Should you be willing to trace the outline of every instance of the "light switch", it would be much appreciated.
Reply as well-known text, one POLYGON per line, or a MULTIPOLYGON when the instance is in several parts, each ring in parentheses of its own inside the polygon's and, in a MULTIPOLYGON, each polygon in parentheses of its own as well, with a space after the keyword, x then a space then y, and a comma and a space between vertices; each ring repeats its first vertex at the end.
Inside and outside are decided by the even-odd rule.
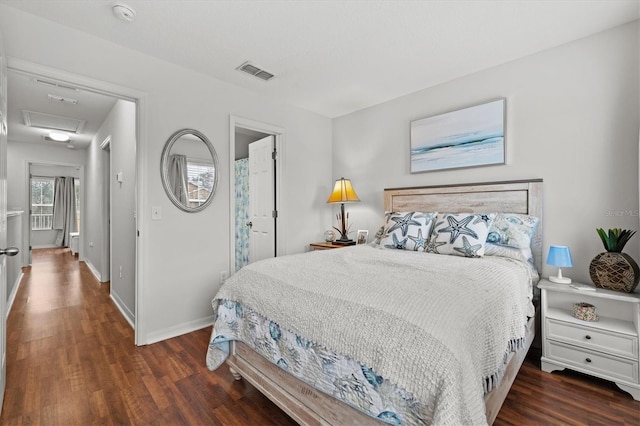
POLYGON ((116 174, 116 178, 117 182, 122 183, 123 183, 123 172, 119 172, 116 174))
POLYGON ((159 206, 152 206, 152 220, 160 220, 161 218, 161 207, 159 206))

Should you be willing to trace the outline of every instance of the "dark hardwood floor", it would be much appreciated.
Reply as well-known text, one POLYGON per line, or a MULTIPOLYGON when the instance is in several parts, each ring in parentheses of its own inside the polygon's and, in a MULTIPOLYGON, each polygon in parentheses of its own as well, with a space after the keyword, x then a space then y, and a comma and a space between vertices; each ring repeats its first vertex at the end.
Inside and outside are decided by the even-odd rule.
MULTIPOLYGON (((245 381, 234 381, 226 366, 210 373, 204 362, 210 330, 206 329, 143 347, 136 347, 133 342, 133 331, 109 299, 109 285, 98 283, 85 265, 79 262, 66 250, 34 250, 33 267, 27 269, 8 320, 7 331, 7 387, 0 421, 1 425, 16 424, 68 425, 108 424, 163 425, 294 425, 292 420, 245 381)), ((543 373, 532 356, 526 360, 496 421, 495 425, 640 425, 640 404, 611 383, 570 372, 543 373)))

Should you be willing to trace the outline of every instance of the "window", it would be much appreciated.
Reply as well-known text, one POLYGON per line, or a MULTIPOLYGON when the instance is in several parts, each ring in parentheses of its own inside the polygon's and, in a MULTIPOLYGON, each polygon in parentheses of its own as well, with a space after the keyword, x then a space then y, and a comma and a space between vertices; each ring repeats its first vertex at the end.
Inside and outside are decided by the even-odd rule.
POLYGON ((31 178, 31 230, 52 230, 52 225, 54 194, 54 178, 39 177, 37 178, 31 178))
POLYGON ((188 184, 188 195, 189 207, 197 207, 203 204, 208 198, 213 188, 214 182, 214 165, 201 160, 196 160, 188 158, 187 162, 188 184))

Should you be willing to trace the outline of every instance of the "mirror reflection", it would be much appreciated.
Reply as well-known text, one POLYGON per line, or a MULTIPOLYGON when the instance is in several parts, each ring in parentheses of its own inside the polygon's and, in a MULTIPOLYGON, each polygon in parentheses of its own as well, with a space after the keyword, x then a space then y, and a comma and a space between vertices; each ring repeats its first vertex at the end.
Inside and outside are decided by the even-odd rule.
POLYGON ((167 142, 163 151, 161 163, 163 185, 171 201, 180 209, 189 212, 196 212, 201 210, 211 203, 217 184, 217 155, 210 141, 201 133, 192 129, 183 129, 173 134, 167 142))

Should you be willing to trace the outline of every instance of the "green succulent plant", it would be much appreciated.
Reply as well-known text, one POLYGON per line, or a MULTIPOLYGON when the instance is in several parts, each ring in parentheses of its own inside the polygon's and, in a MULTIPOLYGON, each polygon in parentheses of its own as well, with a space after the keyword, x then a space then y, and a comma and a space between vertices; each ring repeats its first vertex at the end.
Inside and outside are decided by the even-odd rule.
POLYGON ((626 244, 632 237, 636 232, 631 230, 624 230, 617 228, 609 229, 607 234, 602 228, 597 228, 597 232, 600 237, 607 252, 612 252, 621 253, 623 249, 626 244))

